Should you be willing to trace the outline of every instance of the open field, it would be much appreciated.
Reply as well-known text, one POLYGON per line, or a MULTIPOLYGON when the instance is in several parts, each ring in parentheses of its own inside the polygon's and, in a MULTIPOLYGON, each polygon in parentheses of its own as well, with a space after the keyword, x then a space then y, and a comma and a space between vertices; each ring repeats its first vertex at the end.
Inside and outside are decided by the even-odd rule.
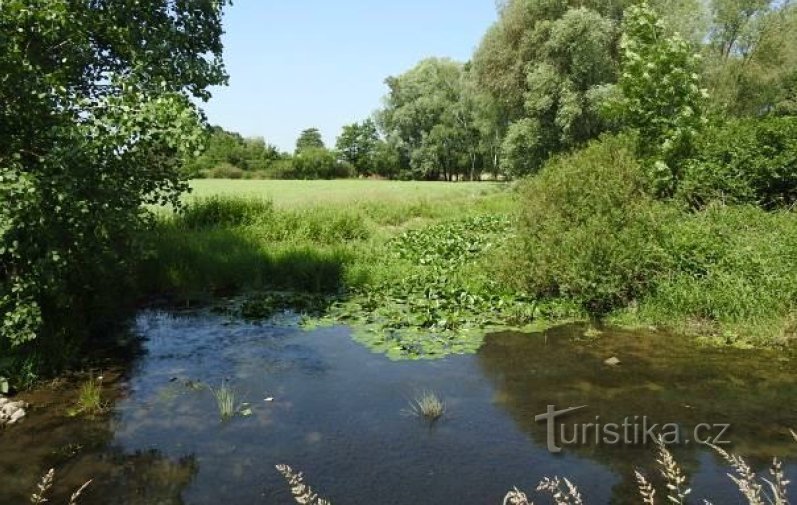
POLYGON ((228 196, 261 198, 273 201, 276 206, 283 208, 312 205, 341 204, 347 205, 363 202, 399 203, 423 200, 434 200, 461 197, 472 197, 496 191, 506 185, 502 183, 480 182, 441 183, 437 182, 365 180, 352 179, 344 180, 311 180, 301 181, 279 180, 245 180, 199 179, 191 182, 192 193, 188 198, 199 198, 211 196, 228 196))

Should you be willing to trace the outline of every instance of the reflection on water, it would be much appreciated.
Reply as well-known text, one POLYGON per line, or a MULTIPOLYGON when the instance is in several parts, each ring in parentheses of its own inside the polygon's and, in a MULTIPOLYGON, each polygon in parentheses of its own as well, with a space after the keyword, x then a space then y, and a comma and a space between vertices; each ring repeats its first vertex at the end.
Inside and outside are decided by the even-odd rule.
MULTIPOLYGON (((569 427, 576 423, 622 423, 625 417, 646 416, 649 424, 678 423, 686 436, 692 436, 696 424, 731 424, 726 436, 734 445, 726 448, 744 455, 759 468, 765 469, 775 455, 792 463, 788 468, 792 476, 797 474, 797 446, 790 437, 789 428, 797 425, 797 375, 794 368, 794 358, 778 352, 703 348, 686 339, 649 332, 612 331, 596 339, 584 338, 584 328, 575 325, 557 328, 535 336, 508 333, 489 336, 477 357, 484 374, 495 386, 497 400, 510 414, 518 426, 539 445, 546 446, 546 424, 533 422, 535 415, 544 413, 549 404, 560 408, 587 405, 586 409, 566 417, 562 422, 569 427), (614 368, 603 363, 609 357, 618 357, 623 364, 614 368)), ((727 481, 726 470, 711 451, 692 445, 673 450, 692 480, 694 500, 711 497, 715 504, 737 502, 737 494, 727 481)), ((612 493, 616 503, 629 502, 637 491, 632 476, 635 468, 654 468, 652 448, 624 447, 591 444, 586 447, 570 447, 565 450, 599 462, 625 479, 612 493)))
MULTIPOLYGON (((34 410, 24 424, 0 433, 0 503, 24 503, 36 479, 50 466, 57 466, 57 499, 89 478, 95 479, 83 504, 213 504, 290 503, 289 492, 273 465, 283 462, 303 471, 311 484, 335 503, 436 503, 497 504, 512 485, 531 490, 544 475, 564 475, 577 482, 590 503, 624 502, 631 487, 629 468, 650 465, 650 449, 595 447, 568 448, 559 456, 546 450, 544 427, 532 420, 548 406, 590 405, 580 419, 590 420, 599 415, 608 422, 626 415, 646 415, 661 421, 732 423, 735 449, 758 458, 777 454, 790 461, 786 471, 797 478, 796 447, 786 439, 788 426, 797 426, 794 372, 786 358, 773 354, 704 350, 660 336, 616 332, 593 341, 573 343, 582 330, 572 326, 536 335, 505 334, 490 336, 479 355, 451 357, 434 362, 392 362, 353 343, 346 328, 329 328, 305 332, 289 324, 250 324, 207 313, 177 315, 149 312, 138 317, 137 330, 144 336, 147 353, 134 364, 110 420, 88 421, 63 418, 67 393, 52 392, 56 398, 47 409, 34 410), (432 389, 446 398, 449 416, 432 427, 402 414, 409 396, 421 389, 432 389), (222 423, 208 386, 218 386, 224 380, 237 392, 238 401, 250 403, 253 415, 222 423), (602 364, 607 357, 618 356, 624 363, 615 369, 602 364)), ((725 468, 712 453, 688 447, 676 453, 693 476, 698 499, 705 494, 722 504, 736 497, 724 476, 725 468)))

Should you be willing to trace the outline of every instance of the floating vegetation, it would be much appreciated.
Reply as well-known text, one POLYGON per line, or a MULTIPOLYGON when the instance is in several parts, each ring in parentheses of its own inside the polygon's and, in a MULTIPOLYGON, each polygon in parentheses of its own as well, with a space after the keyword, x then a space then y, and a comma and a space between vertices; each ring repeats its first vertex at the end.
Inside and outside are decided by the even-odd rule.
POLYGON ((404 412, 409 415, 417 417, 433 423, 443 417, 446 412, 446 404, 436 393, 430 390, 424 390, 415 395, 409 402, 409 407, 404 412))
POLYGON ((347 296, 330 304, 322 320, 310 320, 311 326, 320 322, 349 324, 355 331, 355 340, 394 359, 436 358, 451 354, 473 353, 480 347, 485 333, 506 329, 539 330, 548 325, 544 322, 554 319, 564 321, 579 309, 553 305, 541 306, 532 298, 521 293, 511 293, 501 289, 485 263, 489 261, 489 253, 497 249, 511 226, 511 220, 506 215, 490 214, 476 216, 408 231, 387 242, 386 249, 388 275, 380 282, 371 282, 349 290, 347 296))

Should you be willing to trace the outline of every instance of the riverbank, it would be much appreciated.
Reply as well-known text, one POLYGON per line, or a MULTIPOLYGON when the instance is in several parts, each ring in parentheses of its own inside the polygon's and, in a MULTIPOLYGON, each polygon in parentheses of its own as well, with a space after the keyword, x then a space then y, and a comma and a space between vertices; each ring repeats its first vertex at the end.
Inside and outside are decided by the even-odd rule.
MULTIPOLYGON (((344 323, 354 327, 357 340, 394 358, 436 357, 451 353, 475 352, 486 332, 507 329, 531 330, 569 321, 588 321, 595 317, 619 326, 659 328, 693 336, 715 345, 758 346, 789 345, 789 285, 788 258, 797 248, 786 240, 778 250, 763 244, 791 221, 788 215, 730 208, 690 214, 660 205, 655 226, 637 228, 639 241, 622 243, 625 232, 602 231, 569 226, 551 209, 533 218, 535 223, 547 225, 545 242, 528 249, 528 237, 542 237, 529 228, 528 202, 541 192, 554 195, 541 176, 519 186, 495 184, 440 184, 435 198, 430 198, 432 187, 417 183, 366 181, 281 182, 272 188, 266 180, 239 197, 231 195, 229 181, 202 181, 180 215, 162 214, 152 238, 153 253, 137 275, 143 293, 167 298, 174 306, 189 306, 240 293, 249 297, 240 310, 245 317, 265 318, 288 308, 305 314, 307 325, 344 323), (659 289, 622 291, 622 298, 613 298, 607 279, 625 277, 648 285, 656 281, 659 289), (541 254, 567 264, 568 270, 541 272, 529 266, 529 257, 538 262, 541 254), (663 250, 671 259, 665 272, 652 270, 648 277, 638 267, 655 263, 663 250), (539 287, 547 274, 563 283, 573 277, 570 289, 539 287), (670 234, 670 241, 651 251, 649 237, 670 234), (599 298, 586 298, 573 289, 580 281, 599 298), (605 254, 610 250, 625 251, 618 261, 605 254), (573 253, 581 249, 596 253, 591 259, 573 253), (764 294, 781 301, 766 306, 764 294), (772 277, 782 270, 787 273, 775 283, 772 277), (601 295, 612 304, 595 305, 601 295), (278 196, 272 201, 256 196, 278 196), (596 242, 609 248, 595 249, 596 242)), ((611 194, 609 184, 621 189, 622 182, 609 176, 617 167, 605 166, 605 186, 595 181, 596 190, 611 194)), ((618 212, 634 216, 636 211, 619 206, 618 212)), ((574 185, 582 184, 578 174, 569 174, 574 185)), ((597 191, 583 191, 586 199, 597 191)))

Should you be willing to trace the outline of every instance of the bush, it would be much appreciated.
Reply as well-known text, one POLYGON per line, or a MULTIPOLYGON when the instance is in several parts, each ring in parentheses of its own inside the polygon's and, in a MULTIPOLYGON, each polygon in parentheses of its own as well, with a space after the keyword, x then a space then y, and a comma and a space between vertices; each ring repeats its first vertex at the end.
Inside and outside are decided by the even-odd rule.
POLYGON ((578 303, 591 314, 601 316, 610 314, 623 322, 660 325, 688 333, 720 337, 725 342, 779 343, 797 335, 797 222, 791 211, 768 212, 754 206, 732 206, 713 204, 695 213, 674 203, 654 200, 644 189, 645 177, 625 138, 607 137, 572 155, 551 160, 536 178, 524 182, 521 187, 522 203, 519 258, 509 264, 510 278, 522 280, 521 288, 542 299, 561 299, 578 303))
POLYGON ((330 179, 351 177, 353 172, 349 164, 339 163, 334 153, 324 148, 306 148, 293 157, 293 167, 295 177, 299 179, 330 179))
POLYGON ((660 221, 666 209, 654 201, 644 191, 645 176, 633 153, 633 147, 626 138, 607 137, 574 154, 552 159, 538 176, 524 183, 521 188, 522 200, 521 235, 525 288, 538 297, 564 297, 576 300, 591 313, 600 314, 625 306, 646 292, 660 270, 664 259, 656 237, 660 232, 660 221))
POLYGON ((253 224, 273 214, 273 204, 267 200, 239 198, 228 198, 217 196, 211 197, 193 200, 186 205, 176 217, 176 222, 179 226, 189 229, 200 229, 235 226, 253 224))
POLYGON ((701 208, 714 201, 736 204, 754 204, 769 210, 793 206, 797 200, 797 117, 774 117, 763 119, 758 118, 734 120, 710 130, 701 141, 696 158, 686 164, 684 176, 679 192, 680 197, 694 208, 701 208))
POLYGON ((236 166, 226 162, 222 162, 214 167, 205 171, 201 172, 202 178, 221 179, 242 179, 244 176, 244 170, 236 166))
POLYGON ((797 295, 797 221, 793 212, 768 212, 753 206, 712 205, 699 213, 682 212, 662 229, 662 247, 669 257, 668 270, 658 279, 655 290, 643 300, 639 308, 641 319, 651 323, 677 326, 690 332, 721 335, 727 340, 781 341, 795 333, 795 307, 797 295))

